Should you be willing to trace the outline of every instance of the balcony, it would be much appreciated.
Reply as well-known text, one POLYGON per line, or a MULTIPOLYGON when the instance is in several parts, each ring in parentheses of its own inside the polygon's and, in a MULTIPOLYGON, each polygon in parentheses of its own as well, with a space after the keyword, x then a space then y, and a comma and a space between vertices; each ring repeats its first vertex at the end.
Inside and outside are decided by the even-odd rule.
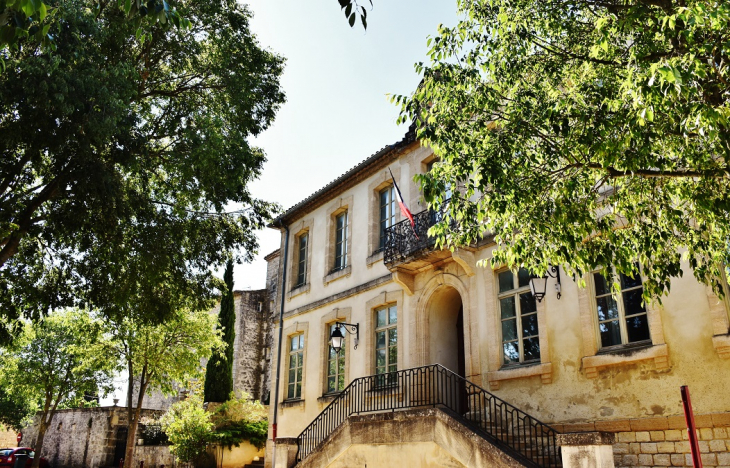
POLYGON ((435 239, 428 236, 427 232, 429 228, 443 220, 443 214, 447 208, 447 201, 440 210, 425 210, 413 215, 415 226, 411 227, 410 220, 406 219, 385 229, 384 262, 390 269, 396 268, 415 271, 423 267, 452 256, 448 250, 434 251, 435 239))

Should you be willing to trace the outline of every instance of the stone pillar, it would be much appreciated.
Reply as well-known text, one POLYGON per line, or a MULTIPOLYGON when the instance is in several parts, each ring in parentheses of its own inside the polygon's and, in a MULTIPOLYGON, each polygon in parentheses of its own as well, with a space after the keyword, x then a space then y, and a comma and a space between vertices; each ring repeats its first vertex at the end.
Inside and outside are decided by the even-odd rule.
POLYGON ((280 437, 276 439, 274 451, 275 455, 275 461, 272 459, 273 468, 289 468, 293 467, 296 461, 297 445, 297 438, 286 438, 280 437))
POLYGON ((612 446, 615 441, 615 434, 603 432, 584 432, 580 433, 574 433, 558 434, 557 438, 558 442, 562 449, 562 460, 564 468, 614 468, 614 460, 612 446))

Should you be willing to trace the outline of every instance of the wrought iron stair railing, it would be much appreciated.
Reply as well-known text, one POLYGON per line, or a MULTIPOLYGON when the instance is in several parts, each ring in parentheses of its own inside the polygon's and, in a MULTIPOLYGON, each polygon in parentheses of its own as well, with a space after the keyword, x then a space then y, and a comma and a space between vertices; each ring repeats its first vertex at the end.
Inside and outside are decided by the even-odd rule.
POLYGON ((557 468, 562 466, 555 430, 473 383, 438 364, 355 379, 327 406, 297 438, 297 463, 305 459, 353 414, 393 411, 425 407, 439 407, 477 434, 529 467, 557 468))

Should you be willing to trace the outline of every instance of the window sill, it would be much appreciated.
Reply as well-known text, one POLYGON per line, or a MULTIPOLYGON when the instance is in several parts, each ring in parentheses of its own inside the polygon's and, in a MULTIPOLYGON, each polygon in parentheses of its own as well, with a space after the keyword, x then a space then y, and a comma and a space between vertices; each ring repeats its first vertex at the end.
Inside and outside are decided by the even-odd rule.
POLYGON ((720 358, 726 359, 730 359, 730 334, 723 335, 715 335, 712 339, 714 347, 720 358))
POLYGON ((352 268, 351 265, 345 267, 335 271, 331 272, 324 277, 324 284, 326 285, 336 280, 346 276, 350 276, 352 268))
POLYGON ((328 404, 330 403, 338 397, 341 393, 342 392, 334 392, 330 393, 327 393, 322 395, 322 396, 317 399, 318 402, 324 404, 328 404))
POLYGON ((300 398, 294 398, 292 399, 288 399, 281 402, 281 407, 284 408, 289 408, 302 406, 303 407, 305 403, 305 400, 300 398))
POLYGON ((306 284, 293 288, 287 295, 287 299, 290 300, 295 297, 301 294, 308 293, 310 290, 310 283, 306 283, 306 284))
POLYGON ((374 264, 380 261, 383 261, 384 255, 384 249, 381 249, 371 254, 373 255, 366 258, 366 267, 371 268, 373 264, 374 264))
POLYGON ((552 383, 552 363, 529 363, 518 366, 505 368, 495 371, 489 372, 487 377, 489 384, 491 390, 498 390, 502 381, 531 377, 536 376, 540 376, 543 384, 548 384, 552 383))
POLYGON ((669 367, 668 358, 668 348, 666 344, 657 344, 659 345, 639 346, 632 346, 617 348, 611 348, 600 352, 594 356, 587 356, 582 358, 582 366, 588 378, 597 378, 599 369, 606 367, 626 365, 644 361, 654 361, 657 370, 667 369, 669 367))

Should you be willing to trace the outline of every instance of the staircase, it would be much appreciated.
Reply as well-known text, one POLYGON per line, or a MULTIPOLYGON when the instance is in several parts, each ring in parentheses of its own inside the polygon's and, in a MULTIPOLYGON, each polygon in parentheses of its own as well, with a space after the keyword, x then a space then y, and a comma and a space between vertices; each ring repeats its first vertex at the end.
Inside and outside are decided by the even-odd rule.
POLYGON ((555 430, 471 382, 440 365, 427 366, 355 379, 327 406, 297 438, 297 463, 302 461, 321 445, 330 435, 352 415, 356 414, 386 412, 427 407, 438 407, 474 433, 528 467, 562 468, 562 464, 555 430))

